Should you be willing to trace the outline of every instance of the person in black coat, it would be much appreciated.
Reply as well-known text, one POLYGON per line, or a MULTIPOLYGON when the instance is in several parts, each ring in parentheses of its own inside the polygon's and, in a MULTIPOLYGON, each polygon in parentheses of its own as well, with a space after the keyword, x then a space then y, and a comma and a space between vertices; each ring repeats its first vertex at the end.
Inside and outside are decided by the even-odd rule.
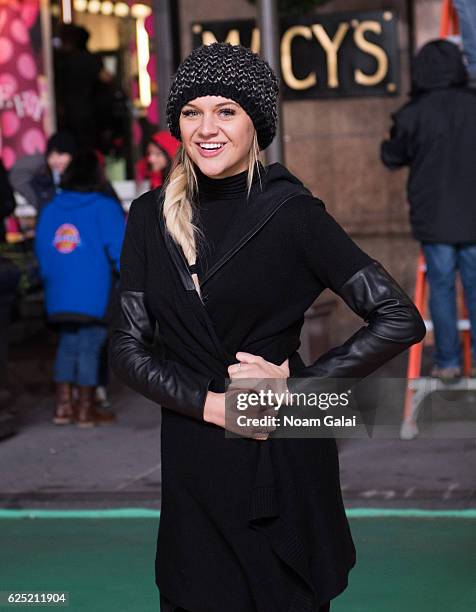
MULTIPOLYGON (((39 215, 45 206, 52 201, 56 194, 61 192, 61 181, 64 174, 77 151, 76 143, 71 133, 67 131, 59 131, 51 136, 48 140, 46 154, 40 154, 28 155, 20 158, 11 169, 9 175, 10 182, 14 189, 24 197, 30 205, 34 207, 39 215)), ((102 188, 103 194, 114 199, 120 204, 120 200, 111 183, 106 180, 102 188)), ((97 152, 99 163, 103 166, 102 156, 97 152)))
MULTIPOLYGON (((8 328, 10 323, 12 307, 14 302, 18 285, 20 278, 20 273, 17 267, 6 258, 2 256, 0 251, 0 394, 6 382, 7 361, 8 349, 8 328)), ((0 244, 5 242, 6 237, 5 224, 5 219, 13 213, 15 208, 16 204, 11 186, 8 180, 8 174, 0 158, 0 244)))
MULTIPOLYGON (((167 612, 312 612, 328 610, 330 601, 346 588, 349 571, 355 562, 355 551, 342 502, 336 443, 333 437, 293 438, 272 436, 273 429, 252 423, 240 429, 234 419, 237 396, 263 378, 273 393, 304 393, 313 380, 361 378, 424 337, 425 326, 413 303, 379 263, 359 248, 307 188, 281 164, 261 165, 258 154, 273 140, 276 131, 278 82, 267 62, 240 45, 216 43, 195 49, 180 66, 170 88, 167 112, 169 129, 182 143, 166 185, 137 199, 131 206, 121 258, 120 319, 114 327, 111 344, 111 364, 116 373, 131 387, 161 405, 162 504, 156 556, 156 582, 160 592, 161 609, 167 612), (368 322, 348 340, 306 367, 298 352, 305 312, 327 286, 368 322), (230 408, 225 414, 225 394, 230 408)), ((261 405, 246 414, 264 415, 261 405)))
POLYGON ((90 52, 87 47, 90 34, 85 27, 74 24, 63 24, 60 31, 61 45, 55 55, 55 67, 56 95, 58 110, 58 118, 60 127, 71 132, 80 148, 93 149, 97 147, 98 120, 97 95, 99 86, 110 84, 111 78, 104 69, 101 57, 90 52))
POLYGON ((459 269, 465 293, 472 331, 473 363, 476 363, 476 139, 476 91, 467 87, 467 75, 460 49, 450 41, 438 40, 425 44, 414 60, 412 75, 413 81, 410 101, 394 114, 390 137, 382 143, 381 156, 385 165, 391 169, 410 166, 407 189, 413 237, 421 243, 425 258, 430 292, 429 304, 435 335, 434 367, 431 374, 451 381, 461 375, 461 349, 457 326, 455 290, 455 274, 459 269))
POLYGON ((10 181, 15 190, 25 198, 27 202, 40 212, 44 206, 52 200, 60 188, 61 177, 69 165, 76 150, 76 144, 71 134, 65 131, 61 131, 52 135, 48 140, 46 153, 44 155, 40 153, 19 158, 10 171, 10 181))
POLYGON ((3 162, 0 157, 0 243, 5 242, 6 236, 5 222, 6 218, 14 212, 16 205, 13 191, 9 181, 8 174, 3 164, 3 162))

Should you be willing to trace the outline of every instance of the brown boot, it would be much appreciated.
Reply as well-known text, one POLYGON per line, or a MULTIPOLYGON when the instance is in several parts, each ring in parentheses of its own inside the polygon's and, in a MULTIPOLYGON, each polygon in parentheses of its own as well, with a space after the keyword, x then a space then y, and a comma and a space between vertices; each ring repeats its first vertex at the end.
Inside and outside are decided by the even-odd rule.
POLYGON ((56 384, 56 401, 55 414, 53 418, 54 425, 63 425, 72 423, 75 417, 72 400, 72 391, 71 384, 66 382, 61 382, 56 384))
POLYGON ((78 398, 77 425, 80 427, 93 427, 98 424, 109 424, 115 422, 115 415, 111 412, 101 412, 96 409, 95 387, 91 386, 78 386, 78 398))
POLYGON ((107 409, 100 409, 96 408, 95 411, 94 416, 96 423, 102 425, 106 425, 111 424, 116 422, 116 418, 115 414, 111 411, 107 409))
POLYGON ((79 427, 88 428, 96 426, 95 417, 95 412, 94 408, 95 402, 95 386, 79 386, 78 388, 78 398, 76 422, 79 427))
POLYGON ((108 397, 107 391, 104 386, 97 386, 95 394, 96 406, 96 410, 97 420, 102 424, 108 424, 112 423, 116 421, 116 417, 111 408, 111 403, 108 397))

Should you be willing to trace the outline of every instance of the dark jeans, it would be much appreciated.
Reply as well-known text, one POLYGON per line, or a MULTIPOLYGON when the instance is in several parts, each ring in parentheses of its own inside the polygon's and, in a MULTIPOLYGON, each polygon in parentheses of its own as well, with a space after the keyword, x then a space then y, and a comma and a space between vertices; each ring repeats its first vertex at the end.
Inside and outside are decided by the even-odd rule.
POLYGON ((454 0, 453 2, 458 14, 460 29, 462 35, 464 51, 467 61, 467 67, 468 73, 471 79, 476 79, 476 6, 474 0, 454 0))
MULTIPOLYGON (((167 599, 162 595, 160 593, 160 612, 193 612, 180 607, 178 607, 173 604, 167 599)), ((330 612, 330 602, 318 608, 317 612, 330 612)))
POLYGON ((457 245, 434 243, 422 243, 427 269, 426 273, 430 289, 429 306, 434 328, 435 344, 434 361, 436 365, 442 368, 461 365, 461 347, 459 334, 457 328, 457 312, 455 283, 457 270, 459 270, 463 286, 471 327, 473 363, 476 363, 476 244, 457 245))
POLYGON ((99 372, 101 353, 107 337, 107 327, 100 325, 74 324, 62 324, 59 339, 54 370, 54 382, 69 382, 83 386, 97 386, 99 382, 99 372))

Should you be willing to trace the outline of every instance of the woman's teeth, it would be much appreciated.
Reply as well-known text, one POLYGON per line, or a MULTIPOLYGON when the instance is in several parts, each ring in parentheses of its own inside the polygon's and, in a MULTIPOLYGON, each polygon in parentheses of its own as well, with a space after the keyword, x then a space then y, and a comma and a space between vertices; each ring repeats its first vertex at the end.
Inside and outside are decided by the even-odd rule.
POLYGON ((222 143, 200 143, 199 146, 204 149, 209 150, 213 150, 218 149, 223 147, 225 145, 222 143))

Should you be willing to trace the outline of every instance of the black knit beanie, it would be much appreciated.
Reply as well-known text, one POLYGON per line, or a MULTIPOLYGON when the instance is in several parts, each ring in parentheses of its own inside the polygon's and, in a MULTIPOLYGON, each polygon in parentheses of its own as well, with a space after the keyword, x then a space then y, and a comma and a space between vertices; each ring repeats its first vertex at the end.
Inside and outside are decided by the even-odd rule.
POLYGON ((203 45, 197 48, 182 62, 173 78, 167 104, 167 118, 170 131, 180 141, 179 118, 182 107, 194 98, 210 95, 221 96, 234 100, 244 109, 251 119, 256 130, 260 149, 265 149, 272 141, 275 135, 277 120, 277 100, 279 89, 277 77, 267 62, 243 46, 217 42, 209 45, 203 45))
POLYGON ((76 151, 76 144, 74 138, 72 134, 66 131, 59 131, 51 136, 47 144, 47 149, 46 153, 47 155, 54 151, 61 153, 67 153, 73 155, 76 151))

